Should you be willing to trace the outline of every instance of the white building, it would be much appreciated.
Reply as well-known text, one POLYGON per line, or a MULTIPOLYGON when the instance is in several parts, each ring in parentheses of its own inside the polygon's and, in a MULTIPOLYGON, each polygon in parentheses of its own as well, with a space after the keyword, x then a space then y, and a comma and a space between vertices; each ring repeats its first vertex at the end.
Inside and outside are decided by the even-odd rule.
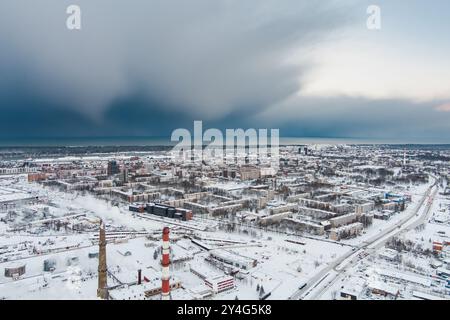
POLYGON ((231 289, 233 289, 235 285, 234 282, 234 278, 231 276, 224 275, 220 275, 210 278, 206 278, 205 281, 205 285, 209 287, 215 294, 231 289))

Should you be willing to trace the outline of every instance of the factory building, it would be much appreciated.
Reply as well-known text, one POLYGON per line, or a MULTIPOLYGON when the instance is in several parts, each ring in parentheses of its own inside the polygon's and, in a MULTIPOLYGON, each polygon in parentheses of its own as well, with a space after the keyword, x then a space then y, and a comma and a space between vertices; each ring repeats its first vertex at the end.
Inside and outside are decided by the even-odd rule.
MULTIPOLYGON (((231 276, 224 275, 220 273, 210 270, 206 268, 200 264, 194 264, 196 265, 190 264, 190 271, 204 280, 205 285, 211 292, 215 294, 231 289, 235 288, 234 278, 231 276)), ((204 291, 204 295, 208 295, 208 293, 204 291)))
POLYGON ((0 194, 0 208, 4 210, 8 210, 8 209, 27 204, 38 203, 40 200, 40 198, 29 193, 13 191, 9 191, 1 193, 0 194))
MULTIPOLYGON (((155 281, 154 283, 152 282, 145 283, 146 287, 147 287, 145 291, 145 296, 148 297, 154 296, 162 293, 162 289, 161 284, 159 284, 155 281)), ((173 277, 172 276, 169 286, 170 291, 177 289, 181 287, 181 281, 173 277)))
POLYGON ((214 277, 205 279, 205 285, 211 289, 215 294, 228 290, 232 289, 235 287, 234 278, 231 276, 223 275, 219 275, 214 277))
MULTIPOLYGON (((160 294, 162 289, 160 280, 155 278, 156 279, 146 279, 142 284, 126 286, 112 290, 110 290, 109 299, 114 300, 147 300, 151 298, 160 294)), ((172 277, 170 285, 170 289, 173 290, 177 289, 181 287, 181 280, 172 277)))
POLYGON ((25 274, 26 270, 26 265, 24 264, 17 263, 13 263, 4 268, 4 275, 5 277, 9 277, 15 279, 16 279, 25 274))
POLYGON ((217 249, 215 250, 211 250, 210 253, 210 257, 211 257, 219 261, 232 266, 245 270, 251 269, 257 265, 257 261, 258 260, 243 256, 221 249, 217 249))
POLYGON ((149 203, 144 206, 140 204, 134 204, 129 206, 129 210, 133 212, 137 212, 141 213, 146 212, 153 215, 162 217, 166 217, 174 219, 178 219, 184 221, 188 221, 192 219, 193 215, 191 210, 181 208, 177 208, 170 206, 165 205, 161 204, 149 203))

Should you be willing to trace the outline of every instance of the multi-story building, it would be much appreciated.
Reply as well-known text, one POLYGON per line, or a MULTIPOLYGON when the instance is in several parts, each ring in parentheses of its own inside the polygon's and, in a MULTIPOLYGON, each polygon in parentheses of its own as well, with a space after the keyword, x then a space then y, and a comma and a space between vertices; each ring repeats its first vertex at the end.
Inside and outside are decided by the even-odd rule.
POLYGON ((108 162, 107 171, 107 175, 109 176, 114 175, 119 173, 120 171, 119 167, 116 161, 114 160, 112 160, 108 162))
POLYGON ((212 278, 206 278, 205 281, 205 285, 211 289, 215 294, 231 289, 233 289, 235 285, 234 282, 234 278, 231 276, 224 275, 220 275, 212 278))
POLYGON ((261 175, 260 174, 260 170, 258 167, 251 165, 244 165, 240 167, 240 174, 241 180, 250 180, 259 179, 261 175))

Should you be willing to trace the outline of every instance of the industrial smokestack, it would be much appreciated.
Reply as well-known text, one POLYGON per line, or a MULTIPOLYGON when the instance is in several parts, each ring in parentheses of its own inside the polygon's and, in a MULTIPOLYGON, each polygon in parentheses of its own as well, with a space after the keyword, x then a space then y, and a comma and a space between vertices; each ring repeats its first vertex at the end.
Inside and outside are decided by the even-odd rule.
POLYGON ((163 241, 162 246, 162 263, 161 261, 162 267, 162 290, 161 299, 164 300, 170 300, 170 284, 169 280, 170 278, 169 274, 170 258, 169 254, 170 250, 169 237, 169 228, 164 226, 163 230, 162 241, 163 241))
POLYGON ((97 296, 102 299, 108 299, 107 280, 107 276, 106 253, 106 242, 105 227, 104 222, 100 219, 99 240, 99 254, 98 277, 98 283, 97 296))
POLYGON ((141 269, 139 269, 138 272, 138 284, 139 286, 142 282, 141 269))

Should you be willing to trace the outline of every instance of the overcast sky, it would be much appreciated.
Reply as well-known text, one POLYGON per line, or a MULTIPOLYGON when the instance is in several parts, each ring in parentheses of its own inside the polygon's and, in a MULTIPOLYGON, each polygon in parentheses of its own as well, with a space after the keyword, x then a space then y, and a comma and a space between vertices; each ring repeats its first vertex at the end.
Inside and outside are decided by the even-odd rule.
POLYGON ((126 0, 40 0, 32 3, 28 0, 1 0, 0 8, 0 137, 123 136, 144 135, 167 136, 178 127, 192 127, 192 120, 203 120, 205 127, 234 128, 279 128, 282 136, 434 139, 439 142, 450 140, 450 2, 446 0, 380 0, 376 1, 354 0, 126 0), (66 29, 66 7, 72 4, 80 5, 82 30, 66 29), (381 30, 370 30, 366 28, 367 6, 375 4, 381 8, 381 30))

